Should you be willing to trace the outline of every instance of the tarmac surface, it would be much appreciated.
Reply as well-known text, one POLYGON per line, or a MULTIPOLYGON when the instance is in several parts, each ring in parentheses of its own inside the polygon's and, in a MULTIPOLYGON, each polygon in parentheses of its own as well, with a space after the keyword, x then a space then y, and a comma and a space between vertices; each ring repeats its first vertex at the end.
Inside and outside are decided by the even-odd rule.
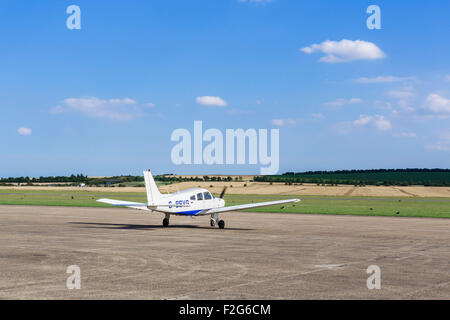
POLYGON ((224 230, 209 227, 209 217, 171 217, 171 227, 163 228, 161 224, 164 215, 156 213, 145 214, 129 209, 11 206, 0 206, 0 299, 450 299, 450 219, 440 219, 256 213, 231 212, 220 216, 227 223, 224 230), (67 290, 67 268, 71 265, 78 265, 81 271, 81 289, 67 290), (381 273, 381 289, 368 290, 366 282, 368 277, 366 270, 372 265, 379 266, 381 273))

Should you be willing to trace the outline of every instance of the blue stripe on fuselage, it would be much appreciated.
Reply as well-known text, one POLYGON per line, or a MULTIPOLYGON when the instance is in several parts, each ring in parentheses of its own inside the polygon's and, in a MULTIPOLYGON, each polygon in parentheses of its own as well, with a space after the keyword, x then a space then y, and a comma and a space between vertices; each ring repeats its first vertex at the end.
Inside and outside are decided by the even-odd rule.
POLYGON ((175 212, 171 212, 171 214, 189 215, 191 216, 195 215, 204 210, 206 209, 201 209, 203 210, 195 210, 189 211, 175 212))

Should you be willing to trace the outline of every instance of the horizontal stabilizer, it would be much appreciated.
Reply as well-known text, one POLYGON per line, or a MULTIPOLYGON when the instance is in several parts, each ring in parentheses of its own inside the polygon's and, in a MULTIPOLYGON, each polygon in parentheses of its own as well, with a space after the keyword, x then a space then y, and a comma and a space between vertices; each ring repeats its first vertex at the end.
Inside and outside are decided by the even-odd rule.
POLYGON ((105 203, 109 204, 113 206, 122 207, 127 207, 142 210, 151 211, 151 210, 147 208, 147 204, 143 203, 133 202, 119 200, 109 199, 98 199, 97 202, 105 203))

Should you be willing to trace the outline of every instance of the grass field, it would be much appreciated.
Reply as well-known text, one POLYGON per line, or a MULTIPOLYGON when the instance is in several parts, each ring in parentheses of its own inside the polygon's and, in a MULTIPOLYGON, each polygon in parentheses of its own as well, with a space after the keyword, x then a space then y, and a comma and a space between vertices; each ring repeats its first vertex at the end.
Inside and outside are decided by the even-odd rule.
MULTIPOLYGON (((316 214, 336 214, 380 216, 426 217, 450 218, 450 198, 419 198, 397 197, 353 197, 331 196, 302 196, 297 197, 303 200, 299 203, 280 206, 274 206, 248 210, 256 212, 272 212, 316 214)), ((139 192, 110 192, 106 191, 98 192, 83 190, 64 191, 60 190, 15 190, 1 189, 0 194, 0 205, 23 205, 56 206, 109 207, 109 205, 97 202, 96 199, 103 198, 110 198, 129 201, 146 202, 146 194, 139 192)), ((291 195, 245 195, 227 194, 225 198, 227 206, 247 203, 286 199, 296 197, 291 195)))

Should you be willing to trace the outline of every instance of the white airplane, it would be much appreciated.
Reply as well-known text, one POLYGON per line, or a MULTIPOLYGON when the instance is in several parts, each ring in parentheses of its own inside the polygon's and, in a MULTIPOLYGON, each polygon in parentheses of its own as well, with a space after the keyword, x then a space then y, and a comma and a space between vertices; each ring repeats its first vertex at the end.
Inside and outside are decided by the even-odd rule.
POLYGON ((226 186, 223 190, 219 198, 215 198, 207 189, 199 188, 192 188, 170 194, 160 194, 150 170, 142 172, 144 173, 148 204, 109 199, 99 199, 98 202, 106 203, 115 206, 127 207, 147 211, 164 213, 163 226, 167 227, 169 224, 170 215, 199 216, 210 215, 210 224, 213 228, 217 223, 220 229, 224 229, 225 225, 224 221, 219 219, 219 213, 282 204, 299 202, 299 199, 293 199, 238 205, 225 207, 225 200, 222 199, 226 190, 226 186))

